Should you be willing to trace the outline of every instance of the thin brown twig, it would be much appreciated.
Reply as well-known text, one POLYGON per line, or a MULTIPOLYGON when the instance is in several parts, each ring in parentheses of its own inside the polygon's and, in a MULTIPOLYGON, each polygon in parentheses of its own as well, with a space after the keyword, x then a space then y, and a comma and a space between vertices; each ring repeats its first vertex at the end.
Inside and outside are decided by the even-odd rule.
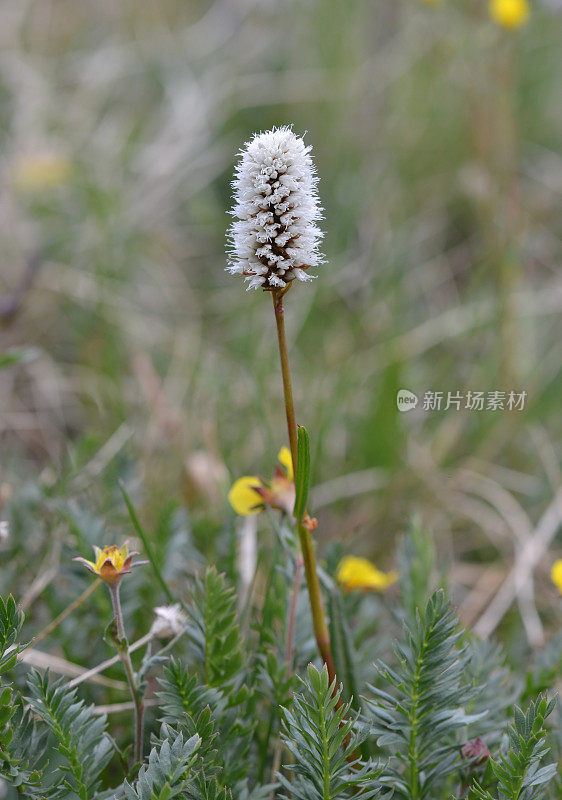
POLYGON ((562 523, 562 488, 557 493, 541 517, 532 535, 519 550, 512 569, 495 596, 485 611, 474 626, 474 630, 480 637, 485 639, 489 637, 497 627, 507 612, 516 597, 521 586, 526 582, 554 538, 562 523))
POLYGON ((36 577, 21 599, 20 605, 23 610, 29 607, 52 581, 58 575, 60 562, 60 556, 62 547, 63 533, 59 527, 52 538, 50 547, 48 552, 41 563, 36 577))
MULTIPOLYGON (((115 655, 85 672, 78 677, 69 682, 67 688, 71 689, 80 684, 91 679, 95 676, 117 663, 121 660, 119 655, 115 655)), ((129 653, 133 652, 148 643, 154 638, 154 634, 150 632, 129 646, 129 653)))
MULTIPOLYGON (((125 711, 134 710, 134 704, 131 700, 126 702, 103 705, 98 705, 93 707, 94 713, 99 715, 104 714, 119 713, 125 711)), ((156 699, 149 699, 144 701, 144 707, 159 705, 159 701, 156 699)))
POLYGON ((17 657, 18 661, 42 670, 48 669, 52 672, 74 679, 67 686, 73 685, 87 679, 93 683, 120 691, 127 690, 128 686, 125 682, 109 678, 96 674, 90 675, 85 668, 62 657, 33 648, 29 648, 19 652, 17 657))
POLYGON ((77 598, 62 612, 41 631, 35 636, 32 642, 32 646, 34 647, 51 633, 75 610, 101 585, 102 581, 99 579, 89 585, 85 591, 77 598))

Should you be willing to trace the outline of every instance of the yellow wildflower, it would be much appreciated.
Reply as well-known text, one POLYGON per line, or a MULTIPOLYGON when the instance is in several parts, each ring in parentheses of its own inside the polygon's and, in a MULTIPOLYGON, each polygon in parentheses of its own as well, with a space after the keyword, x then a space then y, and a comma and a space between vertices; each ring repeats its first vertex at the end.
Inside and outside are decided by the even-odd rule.
POLYGON ((129 552, 128 547, 128 540, 120 548, 115 545, 106 546, 102 549, 94 545, 95 561, 90 561, 81 557, 73 559, 82 563, 93 573, 110 585, 115 585, 119 583, 124 575, 130 573, 132 568, 149 562, 140 562, 132 563, 132 557, 138 554, 135 551, 129 552))
POLYGON ((228 496, 229 502, 235 513, 244 516, 249 516, 261 512, 264 507, 263 501, 259 493, 263 485, 262 481, 256 476, 243 476, 235 481, 230 490, 228 496))
POLYGON ((387 588, 395 582, 399 578, 397 572, 393 571, 385 573, 378 569, 372 562, 367 559, 349 555, 344 557, 339 563, 336 574, 336 578, 339 584, 349 591, 353 590, 372 591, 381 591, 387 588))
POLYGON ((294 489, 294 474, 291 455, 287 447, 282 447, 278 454, 277 458, 281 466, 277 465, 272 479, 268 484, 256 476, 244 476, 236 480, 229 491, 228 498, 230 504, 236 513, 243 516, 249 516, 261 512, 267 506, 281 510, 288 514, 292 513, 295 498, 294 489))
POLYGON ((60 186, 69 180, 72 170, 72 164, 67 158, 50 153, 46 153, 33 156, 21 157, 14 165, 12 171, 12 180, 16 189, 23 192, 32 193, 60 186))
POLYGON ((493 20, 499 25, 507 29, 515 29, 523 25, 527 20, 530 12, 528 0, 490 0, 489 8, 489 12, 493 20))
POLYGON ((551 570, 551 579, 562 595, 562 559, 557 559, 553 564, 551 570))

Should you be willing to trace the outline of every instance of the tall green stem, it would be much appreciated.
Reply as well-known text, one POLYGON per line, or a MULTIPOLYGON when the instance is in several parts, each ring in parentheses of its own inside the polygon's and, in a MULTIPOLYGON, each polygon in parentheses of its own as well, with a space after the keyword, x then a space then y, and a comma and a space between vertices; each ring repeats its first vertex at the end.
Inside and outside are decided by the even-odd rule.
POLYGON ((108 585, 110 591, 115 619, 117 640, 116 644, 119 656, 123 664, 133 703, 134 719, 134 763, 137 764, 142 761, 143 751, 143 721, 144 707, 141 694, 136 682, 129 650, 129 646, 125 632, 119 592, 119 584, 108 585))
MULTIPOLYGON (((315 551, 310 531, 300 518, 297 525, 310 601, 314 632, 320 654, 327 667, 331 683, 336 677, 331 649, 330 638, 323 603, 316 563, 315 551)), ((295 472, 297 467, 297 430, 285 328, 284 304, 283 300, 284 292, 274 290, 272 297, 276 323, 281 366, 288 434, 293 465, 295 472)))
POLYGON ((297 430, 288 352, 285 329, 285 322, 283 294, 272 291, 272 296, 277 329, 280 359, 283 384, 285 407, 289 440, 294 470, 296 471, 297 463, 297 454, 298 448, 297 441, 297 430))

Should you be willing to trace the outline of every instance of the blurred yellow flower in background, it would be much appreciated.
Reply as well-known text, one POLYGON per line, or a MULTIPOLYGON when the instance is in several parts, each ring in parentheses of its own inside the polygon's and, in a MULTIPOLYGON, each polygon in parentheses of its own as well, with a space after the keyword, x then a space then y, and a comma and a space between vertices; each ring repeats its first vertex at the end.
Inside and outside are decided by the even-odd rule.
POLYGON ((235 513, 244 516, 249 516, 258 513, 263 510, 264 506, 259 490, 263 485, 262 481, 256 476, 243 476, 235 481, 230 490, 228 496, 229 502, 235 513))
POLYGON ((244 476, 236 480, 229 491, 228 498, 230 505, 236 513, 242 516, 249 516, 261 512, 267 506, 281 510, 288 514, 292 513, 295 498, 294 487, 294 473, 291 455, 288 447, 282 447, 276 457, 281 466, 277 465, 271 482, 267 483, 257 476, 244 476))
POLYGON ((382 591, 397 581, 398 577, 398 573, 394 571, 386 573, 378 569, 372 562, 365 558, 357 557, 349 555, 343 558, 339 563, 336 574, 336 580, 343 587, 349 591, 355 590, 370 591, 382 591))
POLYGON ((290 451, 288 447, 284 446, 280 450, 278 454, 277 459, 284 468, 288 481, 294 481, 294 475, 292 459, 290 451))
POLYGON ((553 563, 551 570, 551 579, 562 595, 562 559, 559 559, 553 563))
POLYGON ((530 12, 528 0, 491 0, 489 6, 489 11, 492 18, 498 25, 508 29, 514 29, 523 25, 528 18, 530 12))
POLYGON ((72 163, 68 158, 51 153, 45 153, 22 157, 16 160, 12 168, 12 182, 17 191, 32 193, 46 189, 58 187, 66 183, 70 178, 72 171, 72 163))

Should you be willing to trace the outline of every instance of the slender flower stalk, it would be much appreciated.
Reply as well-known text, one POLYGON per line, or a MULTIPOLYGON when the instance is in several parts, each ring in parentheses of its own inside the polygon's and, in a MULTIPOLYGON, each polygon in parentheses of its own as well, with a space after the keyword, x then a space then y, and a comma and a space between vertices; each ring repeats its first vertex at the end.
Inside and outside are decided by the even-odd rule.
POLYGON ((143 753, 143 727, 144 705, 141 693, 137 684, 129 650, 129 644, 125 632, 119 592, 121 584, 108 584, 112 601, 116 631, 115 643, 126 674, 127 681, 133 702, 134 724, 134 763, 137 764, 142 761, 143 753))
MULTIPOLYGON (((331 683, 336 677, 334 663, 331 648, 329 632, 325 614, 317 568, 315 551, 310 530, 305 526, 303 518, 296 521, 301 548, 307 585, 309 593, 315 638, 321 655, 327 667, 331 683)), ((284 395, 287 426, 293 464, 297 467, 297 430, 285 328, 284 304, 283 299, 287 289, 272 293, 278 340, 284 395)))
POLYGON ((288 435, 293 465, 296 469, 297 461, 297 432, 295 412, 287 344, 285 328, 285 320, 284 297, 284 292, 272 292, 272 297, 277 331, 283 386, 288 435))
MULTIPOLYGON (((250 287, 271 292, 276 323, 288 434, 293 466, 297 468, 297 429, 285 328, 284 297, 294 281, 308 281, 311 277, 308 270, 321 264, 323 259, 319 249, 322 233, 317 224, 322 212, 316 188, 318 180, 308 146, 288 127, 281 127, 255 136, 242 150, 234 181, 235 201, 232 213, 235 218, 230 230, 231 252, 227 269, 231 274, 244 276, 250 287)), ((309 518, 305 511, 303 518, 296 520, 311 608, 315 636, 320 653, 328 669, 331 683, 336 676, 318 574, 309 518)))

